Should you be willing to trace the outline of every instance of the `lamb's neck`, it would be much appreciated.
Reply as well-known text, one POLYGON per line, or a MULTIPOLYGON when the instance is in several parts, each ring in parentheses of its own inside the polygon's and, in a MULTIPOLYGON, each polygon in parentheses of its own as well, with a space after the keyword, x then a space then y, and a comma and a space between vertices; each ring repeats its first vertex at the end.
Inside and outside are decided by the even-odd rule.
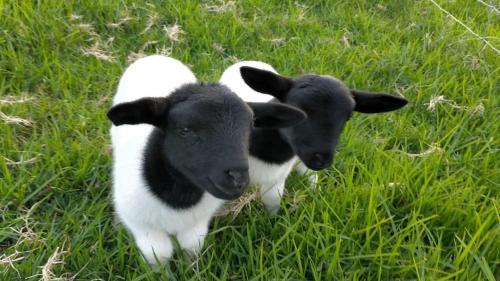
POLYGON ((255 157, 261 160, 269 163, 278 164, 282 164, 288 161, 293 158, 295 154, 292 148, 289 143, 285 140, 278 129, 268 129, 254 128, 251 133, 250 140, 250 154, 255 157))
POLYGON ((163 152, 164 140, 164 133, 160 130, 155 128, 150 135, 145 149, 144 156, 143 175, 150 191, 158 197, 162 201, 170 207, 178 209, 183 209, 191 207, 198 203, 205 192, 197 187, 169 163, 163 152))

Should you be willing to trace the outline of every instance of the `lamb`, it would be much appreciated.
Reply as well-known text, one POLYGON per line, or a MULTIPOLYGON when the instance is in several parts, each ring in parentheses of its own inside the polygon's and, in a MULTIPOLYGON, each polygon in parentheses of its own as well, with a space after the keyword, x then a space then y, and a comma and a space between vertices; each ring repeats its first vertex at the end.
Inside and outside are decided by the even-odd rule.
POLYGON ((282 128, 303 121, 306 117, 302 111, 280 103, 246 103, 227 88, 217 83, 197 83, 195 76, 184 64, 172 58, 156 55, 138 60, 127 68, 120 81, 112 106, 107 115, 112 122, 111 135, 113 150, 113 201, 118 217, 132 234, 137 245, 147 262, 154 266, 166 262, 173 252, 173 246, 170 236, 176 236, 181 248, 196 254, 202 246, 212 216, 223 202, 240 196, 249 182, 248 167, 248 144, 252 121, 256 127, 282 128))
MULTIPOLYGON (((298 167, 303 174, 308 168, 317 171, 330 167, 333 161, 335 149, 344 125, 351 117, 354 111, 365 113, 376 113, 392 111, 400 108, 407 104, 407 100, 401 97, 385 94, 354 90, 349 89, 343 82, 331 76, 323 75, 305 75, 294 78, 289 78, 279 75, 271 65, 257 61, 242 61, 231 66, 225 70, 219 81, 246 101, 259 102, 273 102, 278 101, 301 109, 308 115, 307 120, 292 127, 272 130, 254 128, 251 133, 249 166, 250 164, 250 183, 259 186, 261 198, 267 210, 273 215, 278 212, 286 178, 291 172, 295 164, 300 160, 298 167)), ((315 176, 309 177, 314 181, 315 176)))

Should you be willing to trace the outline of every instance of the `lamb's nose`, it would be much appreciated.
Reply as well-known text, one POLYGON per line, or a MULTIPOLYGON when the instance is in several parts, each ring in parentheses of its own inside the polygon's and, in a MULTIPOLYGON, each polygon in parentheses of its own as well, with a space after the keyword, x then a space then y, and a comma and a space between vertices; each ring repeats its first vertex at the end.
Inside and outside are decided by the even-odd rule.
POLYGON ((226 171, 226 173, 229 179, 234 183, 235 187, 239 189, 245 188, 249 183, 249 179, 248 170, 242 170, 233 169, 226 171))
POLYGON ((329 153, 314 153, 313 155, 313 159, 317 166, 325 167, 326 166, 330 164, 331 158, 331 154, 329 153))

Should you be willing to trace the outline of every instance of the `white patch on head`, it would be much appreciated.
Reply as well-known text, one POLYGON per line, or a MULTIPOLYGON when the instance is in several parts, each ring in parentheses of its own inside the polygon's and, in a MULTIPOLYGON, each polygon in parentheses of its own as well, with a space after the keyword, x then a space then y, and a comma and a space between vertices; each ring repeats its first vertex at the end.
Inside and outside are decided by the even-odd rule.
POLYGON ((222 84, 226 86, 230 89, 245 101, 248 102, 267 102, 274 98, 273 96, 257 92, 250 88, 244 81, 241 76, 240 69, 243 66, 247 66, 269 71, 276 73, 278 72, 270 65, 262 62, 256 61, 243 61, 232 65, 224 71, 219 81, 222 84))

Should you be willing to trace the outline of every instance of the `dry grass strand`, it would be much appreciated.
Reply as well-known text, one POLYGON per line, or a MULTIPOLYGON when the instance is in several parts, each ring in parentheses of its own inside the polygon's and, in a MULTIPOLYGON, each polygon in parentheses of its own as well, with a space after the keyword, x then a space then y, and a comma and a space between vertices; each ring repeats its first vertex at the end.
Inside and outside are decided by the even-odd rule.
POLYGON ((92 24, 88 23, 80 23, 73 26, 80 30, 78 31, 85 32, 91 34, 96 34, 94 28, 92 24))
POLYGON ((61 264, 63 264, 63 261, 62 256, 68 252, 66 251, 59 251, 59 247, 58 246, 52 255, 51 255, 45 264, 42 268, 42 274, 41 272, 42 278, 39 280, 46 281, 67 281, 74 280, 75 276, 71 276, 70 277, 68 273, 66 273, 57 278, 53 272, 53 269, 56 265, 61 264))
POLYGON ((83 17, 80 15, 76 14, 72 14, 69 19, 71 20, 69 21, 78 21, 82 19, 83 17))
POLYGON ((129 17, 128 15, 126 16, 118 21, 119 22, 113 23, 108 23, 106 26, 109 28, 117 29, 121 28, 121 26, 130 21, 134 19, 135 18, 129 17))
POLYGON ((444 150, 434 143, 435 144, 430 145, 430 147, 426 150, 420 153, 412 153, 402 152, 408 156, 413 158, 418 157, 425 157, 434 154, 440 154, 444 152, 444 150))
POLYGON ((286 43, 286 39, 284 38, 273 38, 269 40, 271 44, 278 46, 282 45, 286 43))
POLYGON ((91 46, 86 48, 82 48, 81 51, 82 51, 84 56, 92 56, 98 59, 106 61, 111 62, 115 61, 115 57, 108 51, 104 49, 103 44, 99 41, 101 40, 95 40, 94 44, 91 46))
POLYGON ((484 106, 481 102, 475 106, 466 106, 460 105, 454 101, 452 100, 446 99, 444 95, 439 95, 441 96, 436 96, 431 98, 429 102, 429 103, 424 104, 427 105, 427 110, 434 112, 436 109, 438 105, 443 104, 441 105, 446 105, 454 109, 464 111, 474 116, 481 116, 483 115, 485 110, 484 106))
POLYGON ((21 261, 26 257, 20 255, 22 253, 17 251, 12 254, 9 255, 3 254, 0 256, 0 266, 8 266, 17 272, 18 276, 20 274, 16 267, 15 268, 14 263, 21 261))
MULTIPOLYGON (((147 41, 138 52, 130 52, 127 57, 127 60, 129 64, 130 64, 139 59, 145 57, 149 55, 146 51, 146 50, 149 46, 154 45, 158 43, 158 41, 147 41)), ((161 48, 157 47, 155 49, 154 54, 157 54, 166 56, 170 56, 172 51, 171 47, 162 46, 161 48)))
POLYGON ((0 119, 6 123, 8 124, 23 125, 21 126, 31 127, 33 124, 33 122, 29 120, 25 119, 15 116, 10 116, 0 111, 0 119))
POLYGON ((31 101, 35 99, 34 97, 18 96, 7 96, 2 99, 0 99, 0 105, 9 105, 21 103, 25 103, 31 101))
POLYGON ((152 13, 148 18, 148 20, 144 29, 140 34, 142 35, 143 34, 149 31, 156 23, 158 16, 158 14, 154 13, 152 13))
POLYGON ((207 4, 204 7, 207 12, 211 13, 220 14, 231 11, 235 11, 236 7, 236 2, 234 1, 218 1, 218 4, 213 5, 207 4))
POLYGON ((22 156, 21 156, 20 160, 16 161, 10 159, 6 157, 4 157, 7 166, 12 166, 21 165, 30 164, 34 163, 38 161, 38 157, 35 157, 24 160, 22 156))
POLYGON ((226 205, 223 208, 216 212, 216 216, 221 216, 221 217, 230 215, 232 214, 233 219, 237 217, 239 213, 243 210, 244 207, 254 201, 258 198, 259 198, 259 193, 255 190, 251 190, 253 191, 246 192, 236 200, 232 201, 226 205))
POLYGON ((176 23, 172 24, 174 25, 167 26, 163 26, 162 28, 166 36, 170 41, 174 42, 178 42, 183 41, 180 39, 180 35, 185 33, 181 28, 181 26, 176 23))

